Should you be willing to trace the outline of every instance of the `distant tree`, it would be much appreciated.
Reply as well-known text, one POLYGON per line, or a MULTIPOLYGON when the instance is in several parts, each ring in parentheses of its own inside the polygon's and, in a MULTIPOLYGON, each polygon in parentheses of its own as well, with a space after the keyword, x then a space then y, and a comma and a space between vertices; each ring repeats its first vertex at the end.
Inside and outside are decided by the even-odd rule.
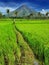
POLYGON ((33 16, 33 13, 31 13, 30 16, 33 16))
POLYGON ((2 18, 2 16, 3 16, 1 12, 0 13, 0 18, 2 18))
POLYGON ((30 18, 33 18, 33 15, 35 14, 31 13, 30 16, 30 18))
POLYGON ((30 17, 30 15, 26 16, 27 19, 31 18, 30 17))
POLYGON ((16 17, 17 16, 17 12, 15 12, 16 17))
POLYGON ((46 15, 47 17, 49 13, 47 11, 46 15))
POLYGON ((8 8, 7 11, 8 16, 9 18, 9 14, 10 10, 8 8))
POLYGON ((6 17, 4 14, 3 17, 6 17))
POLYGON ((13 13, 15 14, 13 18, 13 24, 15 24, 15 19, 17 16, 17 12, 13 13))
POLYGON ((6 15, 2 15, 4 19, 6 16, 6 15))
POLYGON ((31 13, 31 14, 27 16, 27 18, 31 18, 33 15, 33 13, 31 13))
POLYGON ((41 16, 41 14, 42 13, 38 12, 38 16, 41 16))

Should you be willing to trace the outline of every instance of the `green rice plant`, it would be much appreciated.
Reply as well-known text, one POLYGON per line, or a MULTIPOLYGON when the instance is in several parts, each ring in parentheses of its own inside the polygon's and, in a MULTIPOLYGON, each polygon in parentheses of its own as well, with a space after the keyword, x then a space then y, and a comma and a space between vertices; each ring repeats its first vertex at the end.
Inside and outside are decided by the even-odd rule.
POLYGON ((40 20, 35 21, 35 24, 34 21, 30 21, 30 22, 33 22, 31 25, 28 21, 28 24, 27 23, 24 23, 25 21, 21 24, 21 22, 20 23, 16 23, 16 26, 18 30, 23 35, 24 38, 28 43, 30 47, 33 51, 37 59, 37 58, 45 63, 45 65, 48 65, 49 64, 48 61, 49 61, 48 57, 49 58, 48 54, 49 55, 48 50, 49 50, 49 48, 47 47, 47 43, 49 47, 49 24, 45 23, 48 22, 49 20, 45 20, 46 21, 42 20, 40 21, 40 20), (39 22, 41 22, 42 21, 43 22, 44 21, 44 23, 41 23, 39 24, 39 22), (38 23, 36 23, 38 21, 38 23), (47 50, 45 50, 47 48, 47 50), (34 23, 34 24, 33 24, 34 23))
POLYGON ((48 65, 49 63, 49 44, 48 44, 44 46, 44 52, 45 62, 44 60, 45 64, 46 65, 48 65))
POLYGON ((4 24, 0 23, 0 64, 3 65, 7 65, 5 64, 10 65, 12 65, 10 64, 14 65, 16 61, 14 61, 18 58, 19 60, 20 54, 20 49, 17 44, 16 39, 16 35, 14 31, 14 29, 12 23, 6 23, 4 24), (17 58, 16 59, 16 57, 17 57, 17 58))

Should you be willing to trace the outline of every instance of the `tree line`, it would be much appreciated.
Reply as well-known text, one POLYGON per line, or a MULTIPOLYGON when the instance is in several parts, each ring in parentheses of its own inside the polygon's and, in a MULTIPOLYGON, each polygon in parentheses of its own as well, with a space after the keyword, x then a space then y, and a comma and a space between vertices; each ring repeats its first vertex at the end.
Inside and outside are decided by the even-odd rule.
MULTIPOLYGON (((26 17, 24 16, 24 18, 31 18, 31 17, 34 17, 34 13, 31 13, 30 15, 27 16, 26 17)), ((0 18, 2 18, 2 17, 7 17, 0 12, 0 18)), ((8 14, 8 18, 10 13, 10 10, 8 9, 6 10, 6 12, 8 14)), ((38 17, 42 17, 42 14, 40 12, 38 12, 38 17)), ((45 14, 45 17, 49 17, 49 12, 48 12, 45 14)), ((15 17, 17 17, 17 14, 18 12, 13 13, 15 14, 15 17)), ((25 14, 24 14, 25 15, 25 14)), ((44 14, 43 15, 44 15, 44 14)))

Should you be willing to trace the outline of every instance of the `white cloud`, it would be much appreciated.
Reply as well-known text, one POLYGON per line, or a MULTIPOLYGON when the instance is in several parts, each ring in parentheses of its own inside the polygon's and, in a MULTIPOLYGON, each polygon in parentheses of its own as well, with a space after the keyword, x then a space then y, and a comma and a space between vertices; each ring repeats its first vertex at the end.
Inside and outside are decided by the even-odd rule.
POLYGON ((17 8, 7 7, 0 7, 0 13, 1 11, 4 15, 5 14, 7 9, 11 10, 9 11, 13 11, 17 8))
POLYGON ((42 9, 41 12, 42 14, 46 14, 47 11, 44 9, 42 9))
POLYGON ((9 9, 11 11, 15 10, 19 4, 19 3, 12 2, 8 2, 6 3, 0 2, 0 13, 1 11, 4 15, 5 14, 7 9, 9 9))
POLYGON ((48 11, 49 13, 49 9, 43 9, 40 11, 42 14, 46 14, 48 11))

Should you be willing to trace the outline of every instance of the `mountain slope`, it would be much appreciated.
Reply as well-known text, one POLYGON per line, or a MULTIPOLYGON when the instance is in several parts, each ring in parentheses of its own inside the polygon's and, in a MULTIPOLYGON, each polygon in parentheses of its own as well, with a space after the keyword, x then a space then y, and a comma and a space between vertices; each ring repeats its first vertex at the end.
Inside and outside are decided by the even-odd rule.
POLYGON ((30 15, 32 13, 36 14, 38 13, 34 10, 25 5, 23 5, 21 6, 14 11, 9 14, 10 18, 11 16, 15 17, 16 16, 15 12, 17 12, 17 17, 24 17, 30 15))

